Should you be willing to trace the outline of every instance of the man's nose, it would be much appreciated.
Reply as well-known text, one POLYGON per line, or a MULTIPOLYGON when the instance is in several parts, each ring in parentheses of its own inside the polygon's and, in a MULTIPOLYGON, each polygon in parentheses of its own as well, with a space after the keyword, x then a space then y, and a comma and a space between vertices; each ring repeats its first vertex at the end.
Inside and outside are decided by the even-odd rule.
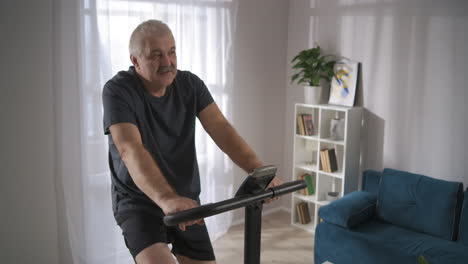
POLYGON ((163 54, 161 57, 160 64, 163 66, 167 66, 171 65, 170 57, 166 54, 163 54))

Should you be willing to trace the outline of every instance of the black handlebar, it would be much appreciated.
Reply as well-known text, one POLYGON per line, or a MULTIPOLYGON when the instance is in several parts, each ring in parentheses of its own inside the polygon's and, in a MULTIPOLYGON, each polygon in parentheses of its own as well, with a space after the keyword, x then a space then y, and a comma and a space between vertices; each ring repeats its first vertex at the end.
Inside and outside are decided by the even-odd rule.
POLYGON ((302 180, 290 182, 274 187, 270 188, 257 194, 253 194, 243 195, 229 199, 220 202, 207 204, 194 208, 168 215, 163 218, 163 221, 166 226, 174 226, 184 222, 200 219, 215 215, 235 209, 247 206, 266 199, 279 196, 298 190, 306 188, 307 186, 306 182, 302 180))

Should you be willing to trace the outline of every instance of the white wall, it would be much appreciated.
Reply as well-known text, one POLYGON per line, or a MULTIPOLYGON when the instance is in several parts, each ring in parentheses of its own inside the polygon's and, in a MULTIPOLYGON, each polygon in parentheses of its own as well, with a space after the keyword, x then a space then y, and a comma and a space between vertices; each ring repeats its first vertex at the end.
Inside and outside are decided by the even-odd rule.
POLYGON ((30 1, 21 0, 1 2, 1 45, 2 63, 0 67, 1 78, 0 117, 1 126, 0 133, 0 164, 1 172, 0 195, 0 262, 8 264, 35 263, 58 263, 57 218, 54 172, 54 157, 53 74, 53 9, 53 0, 41 1, 30 1))
MULTIPOLYGON (((241 110, 233 113, 232 121, 234 126, 245 140, 249 143, 266 164, 274 164, 279 168, 278 175, 288 177, 283 167, 284 107, 284 82, 285 78, 284 65, 286 53, 288 2, 281 0, 241 0, 239 4, 235 39, 234 82, 233 105, 241 106, 241 110)), ((238 186, 246 176, 244 171, 234 169, 236 180, 234 186, 238 186)), ((236 210, 234 220, 242 219, 243 215, 241 210, 236 210)), ((283 204, 279 202, 266 207, 265 210, 283 204)))
MULTIPOLYGON (((468 130, 468 88, 466 76, 468 64, 468 52, 466 48, 468 41, 468 32, 467 2, 462 0, 435 1, 417 0, 366 1, 352 0, 345 1, 331 0, 290 0, 290 12, 288 46, 288 60, 301 49, 311 47, 315 40, 329 53, 353 59, 362 63, 362 80, 357 103, 365 108, 365 120, 366 124, 363 135, 363 169, 371 168, 379 170, 388 167, 420 173, 437 178, 454 181, 461 181, 468 186, 468 142, 465 136, 468 130)), ((294 102, 300 100, 300 90, 289 88, 286 92, 287 123, 291 125, 285 128, 285 166, 291 168, 293 124, 292 114, 294 102)))

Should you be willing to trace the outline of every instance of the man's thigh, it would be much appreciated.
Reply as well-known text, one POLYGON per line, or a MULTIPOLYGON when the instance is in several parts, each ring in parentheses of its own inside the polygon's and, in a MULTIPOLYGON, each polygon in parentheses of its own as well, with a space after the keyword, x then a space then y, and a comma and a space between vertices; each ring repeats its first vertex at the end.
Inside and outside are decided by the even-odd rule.
POLYGON ((170 228, 169 231, 170 242, 173 244, 172 253, 179 258, 182 257, 183 264, 188 263, 214 263, 215 257, 213 249, 209 235, 205 225, 198 225, 196 224, 191 226, 187 226, 185 231, 181 231, 180 229, 176 228, 170 228), (196 262, 187 262, 191 260, 196 262), (185 256, 187 259, 185 261, 185 256))
POLYGON ((166 228, 162 222, 162 216, 139 210, 131 210, 119 215, 116 217, 118 225, 121 227, 125 242, 127 247, 134 258, 146 249, 151 248, 146 255, 150 255, 152 256, 159 252, 164 255, 166 251, 170 252, 167 246, 168 241, 166 228))
MULTIPOLYGON (((183 256, 181 264, 190 263, 214 263, 215 258, 208 232, 205 226, 194 225, 187 227, 186 231, 182 231, 176 227, 165 227, 162 221, 162 216, 149 213, 145 211, 131 211, 116 217, 117 221, 123 232, 126 244, 134 258, 139 263, 153 263, 149 262, 153 257, 161 262, 163 256, 169 260, 171 256, 167 243, 172 243, 172 254, 179 256, 183 256), (195 262, 188 262, 191 260, 195 262)), ((175 262, 166 262, 170 264, 175 262)))

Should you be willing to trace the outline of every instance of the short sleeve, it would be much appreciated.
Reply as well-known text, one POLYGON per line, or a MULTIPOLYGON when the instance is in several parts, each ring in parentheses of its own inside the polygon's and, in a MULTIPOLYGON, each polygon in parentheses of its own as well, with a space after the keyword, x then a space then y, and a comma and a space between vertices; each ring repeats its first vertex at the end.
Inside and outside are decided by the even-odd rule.
POLYGON ((194 75, 195 79, 194 85, 195 83, 196 103, 196 113, 197 115, 206 107, 213 102, 214 102, 214 100, 211 94, 206 86, 203 81, 194 75))
POLYGON ((131 102, 131 99, 129 94, 125 92, 124 88, 118 86, 112 82, 108 82, 104 87, 102 95, 104 116, 103 119, 104 128, 104 132, 106 135, 110 134, 109 127, 112 125, 119 123, 132 123, 137 125, 136 117, 135 113, 135 109, 131 102))

